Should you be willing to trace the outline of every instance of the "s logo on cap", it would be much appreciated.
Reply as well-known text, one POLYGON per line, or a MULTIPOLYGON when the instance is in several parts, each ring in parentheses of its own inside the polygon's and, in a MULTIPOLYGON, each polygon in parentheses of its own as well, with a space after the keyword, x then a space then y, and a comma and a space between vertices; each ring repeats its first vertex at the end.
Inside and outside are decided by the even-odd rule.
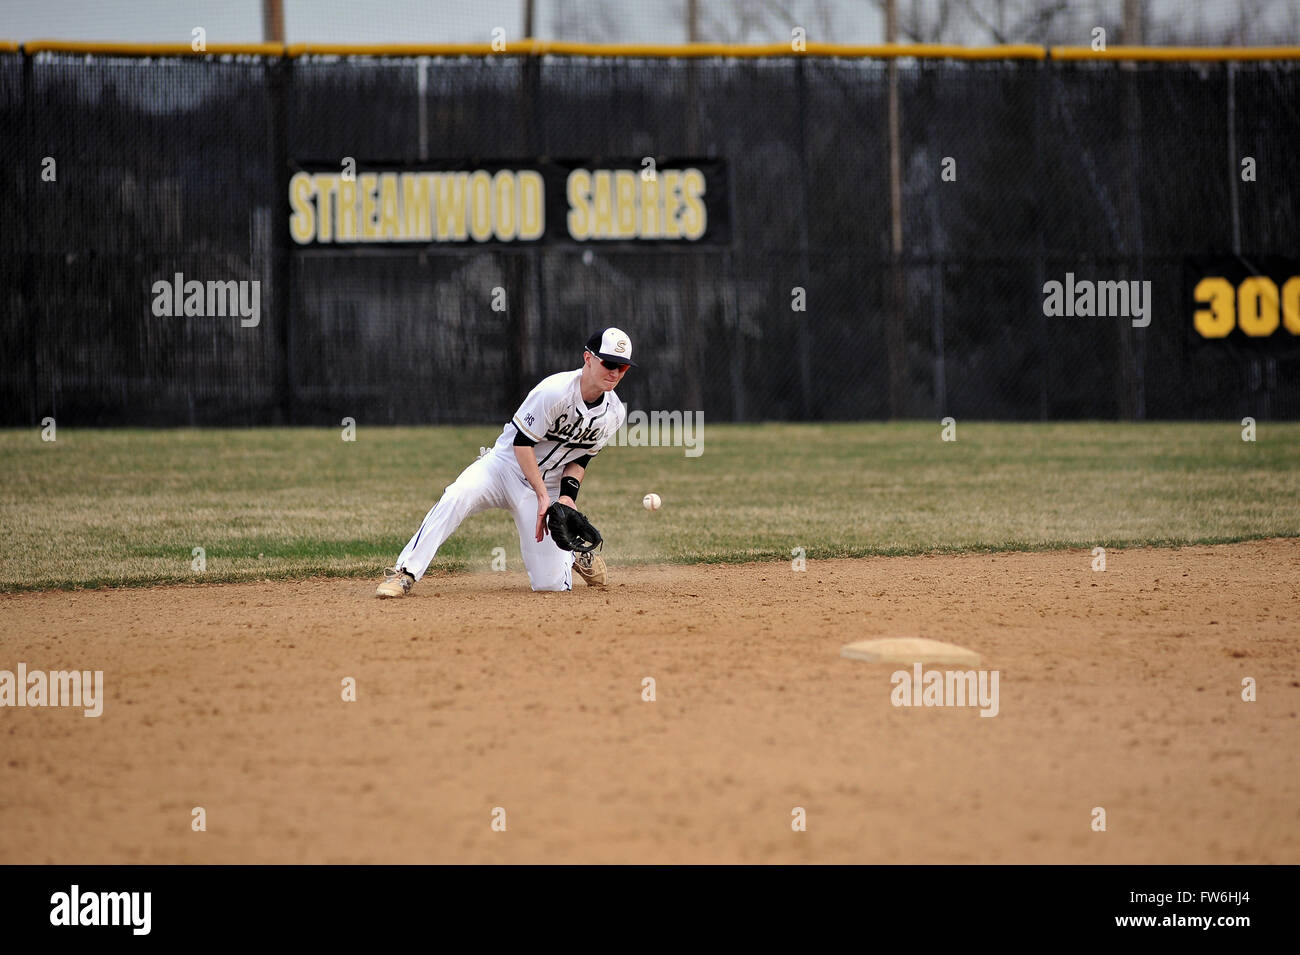
POLYGON ((620 354, 626 352, 626 348, 627 342, 624 340, 619 340, 615 346, 614 351, 620 354))

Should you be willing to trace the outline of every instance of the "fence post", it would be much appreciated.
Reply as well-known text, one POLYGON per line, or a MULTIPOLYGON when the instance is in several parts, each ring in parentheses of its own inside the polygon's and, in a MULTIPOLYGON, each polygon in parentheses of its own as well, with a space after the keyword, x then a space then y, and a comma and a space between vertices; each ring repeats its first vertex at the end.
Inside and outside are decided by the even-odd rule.
MULTIPOLYGON (((506 376, 510 391, 505 400, 506 415, 517 405, 535 382, 535 341, 544 334, 541 317, 544 313, 544 278, 542 274, 541 242, 537 241, 529 248, 520 250, 520 255, 504 255, 512 285, 507 313, 510 326, 510 344, 512 351, 512 374, 506 376), (526 285, 532 286, 538 318, 535 327, 530 330, 529 311, 523 291, 526 285)), ((529 52, 522 64, 521 81, 527 132, 525 161, 532 162, 543 154, 542 138, 544 126, 541 98, 541 57, 529 52)))
MULTIPOLYGON (((687 276, 680 310, 682 351, 683 409, 702 411, 704 406, 703 365, 704 334, 700 312, 700 285, 704 281, 698 251, 691 249, 685 252, 684 270, 687 276)), ((687 156, 693 160, 699 154, 699 129, 698 60, 689 57, 684 64, 685 75, 686 123, 684 132, 687 156)), ((695 36, 695 6, 691 2, 689 14, 691 36, 695 36)))
MULTIPOLYGON (((1137 92, 1138 79, 1141 74, 1136 64, 1121 63, 1120 79, 1123 84, 1123 126, 1127 149, 1128 202, 1119 202, 1119 215, 1124 239, 1122 247, 1125 257, 1142 278, 1143 224, 1138 166, 1139 157, 1137 143, 1142 128, 1141 107, 1137 92)), ((1119 417, 1125 420, 1141 420, 1144 416, 1143 382, 1138 343, 1133 328, 1126 318, 1118 325, 1119 417)))
POLYGON ((1241 253, 1238 179, 1239 171, 1236 138, 1235 80, 1236 62, 1228 61, 1225 66, 1226 72, 1226 89, 1229 189, 1232 236, 1232 252, 1235 257, 1240 257, 1241 253))
MULTIPOLYGON (((1049 58, 1036 64, 1035 76, 1033 137, 1035 162, 1034 186, 1033 191, 1035 216, 1035 299, 1041 292, 1046 282, 1045 241, 1045 204, 1042 184, 1046 181, 1043 160, 1043 130, 1049 79, 1047 71, 1053 68, 1049 58)), ((1039 416, 1041 421, 1048 421, 1050 407, 1048 387, 1050 373, 1049 364, 1055 354, 1049 347, 1047 318, 1044 308, 1038 310, 1039 392, 1039 416)))
MULTIPOLYGON (((802 206, 798 219, 799 229, 799 284, 807 292, 813 287, 810 279, 809 224, 811 204, 811 192, 808 167, 808 109, 804 57, 796 58, 797 111, 799 118, 799 171, 802 206)), ((811 397, 813 389, 811 375, 807 303, 804 312, 790 312, 796 324, 796 338, 798 350, 800 392, 800 419, 811 420, 811 397)), ((814 309, 819 301, 825 303, 825 294, 814 293, 814 309)), ((789 300, 787 290, 786 295, 787 309, 789 300)))
POLYGON ((273 218, 271 247, 273 258, 272 277, 280 359, 276 392, 276 423, 286 425, 296 424, 293 392, 292 281, 292 251, 287 227, 289 202, 290 159, 288 145, 289 100, 292 86, 292 61, 286 54, 269 63, 271 121, 270 126, 270 152, 275 192, 270 209, 280 211, 273 218))
MULTIPOLYGON (((897 57, 890 57, 887 67, 888 102, 887 129, 889 152, 891 242, 890 248, 891 304, 886 320, 885 338, 888 361, 889 398, 889 417, 896 420, 904 415, 906 403, 906 345, 904 327, 906 310, 903 256, 901 171, 901 130, 897 57)), ((897 44, 897 10, 895 0, 889 0, 886 9, 887 43, 897 44)))
MULTIPOLYGON (((42 337, 39 331, 40 312, 33 299, 35 261, 38 253, 33 247, 34 220, 31 177, 34 173, 36 164, 31 162, 36 154, 33 108, 33 57, 23 49, 19 52, 22 58, 23 142, 20 153, 22 166, 21 181, 23 246, 20 285, 21 310, 18 319, 24 328, 30 380, 29 395, 29 423, 34 424, 39 420, 39 382, 37 349, 42 337)), ((51 407, 51 413, 57 417, 57 411, 51 407)))

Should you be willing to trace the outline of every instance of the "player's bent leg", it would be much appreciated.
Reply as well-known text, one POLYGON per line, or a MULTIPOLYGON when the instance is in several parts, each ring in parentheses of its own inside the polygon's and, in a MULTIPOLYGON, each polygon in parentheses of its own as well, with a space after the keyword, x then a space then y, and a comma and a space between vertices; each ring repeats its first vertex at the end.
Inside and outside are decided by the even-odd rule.
POLYGON ((571 569, 574 556, 572 552, 563 550, 556 546, 548 535, 539 544, 535 539, 535 530, 531 526, 527 533, 527 541, 521 540, 521 550, 532 591, 567 591, 572 589, 571 569))
POLYGON ((531 488, 525 486, 520 492, 516 492, 511 508, 519 535, 521 552, 533 591, 565 591, 573 589, 571 571, 574 555, 556 546, 549 534, 539 543, 535 537, 537 514, 537 498, 531 488))
POLYGON ((468 516, 496 505, 495 481, 485 460, 481 457, 463 471, 426 515, 420 527, 399 555, 393 568, 376 590, 376 597, 398 597, 409 593, 412 585, 422 577, 442 544, 468 516))
POLYGON ((471 511, 473 499, 467 488, 457 486, 458 482, 448 486, 439 500, 427 513, 420 526, 397 558, 395 566, 408 571, 417 581, 422 577, 441 546, 471 511))

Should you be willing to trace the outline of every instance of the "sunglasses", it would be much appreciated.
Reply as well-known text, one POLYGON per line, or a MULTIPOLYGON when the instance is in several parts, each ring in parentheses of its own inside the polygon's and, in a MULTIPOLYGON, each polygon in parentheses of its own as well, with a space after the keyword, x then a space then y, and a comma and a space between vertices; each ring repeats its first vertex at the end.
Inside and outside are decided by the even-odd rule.
POLYGON ((608 370, 617 370, 626 371, 630 366, 630 365, 602 359, 600 359, 600 363, 608 370))

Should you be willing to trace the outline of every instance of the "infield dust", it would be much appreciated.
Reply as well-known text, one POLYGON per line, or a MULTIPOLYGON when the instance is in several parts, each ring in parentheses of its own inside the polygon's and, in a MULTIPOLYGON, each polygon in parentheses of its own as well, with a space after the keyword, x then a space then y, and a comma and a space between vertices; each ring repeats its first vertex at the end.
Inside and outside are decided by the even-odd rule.
POLYGON ((609 589, 532 595, 521 573, 428 577, 404 601, 374 601, 372 582, 330 580, 8 595, 0 598, 1 669, 103 669, 106 698, 101 718, 84 718, 80 709, 0 709, 0 862, 943 862, 1300 863, 1300 540, 1271 540, 1232 545, 1108 552, 1105 572, 1093 572, 1088 551, 822 561, 797 574, 786 564, 615 568, 609 589), (891 665, 840 659, 842 644, 875 636, 926 636, 975 649, 1000 676, 999 711, 891 706, 891 665), (791 831, 793 808, 807 810, 807 832, 791 831), (1257 680, 1257 702, 1242 701, 1242 678, 1257 680), (207 832, 191 831, 192 808, 206 810, 207 832), (341 701, 343 678, 355 677, 357 702, 341 701), (1092 831, 1093 807, 1105 808, 1107 832, 1092 831), (491 830, 494 806, 505 808, 506 832, 491 830), (656 701, 642 701, 643 677, 656 680, 656 701))

